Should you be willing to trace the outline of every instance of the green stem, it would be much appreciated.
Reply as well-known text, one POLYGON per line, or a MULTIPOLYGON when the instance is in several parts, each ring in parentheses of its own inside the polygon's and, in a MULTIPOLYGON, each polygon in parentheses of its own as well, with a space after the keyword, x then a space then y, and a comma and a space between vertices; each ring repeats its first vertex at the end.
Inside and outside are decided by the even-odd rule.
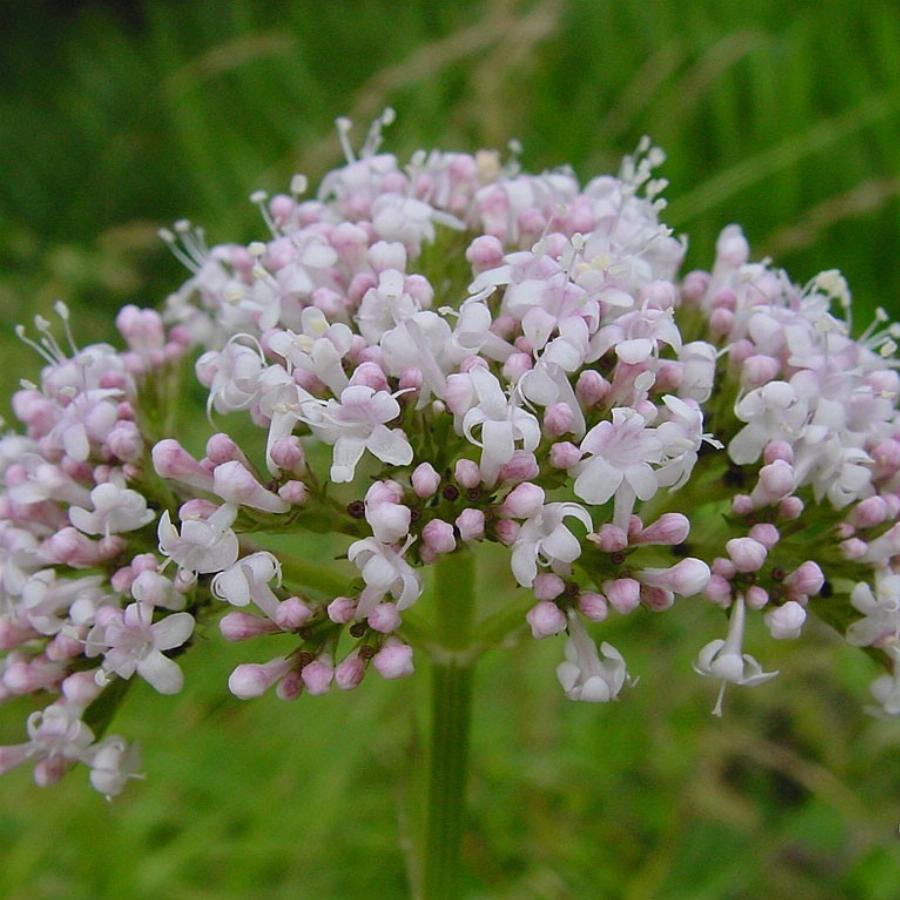
POLYGON ((471 718, 473 671, 472 654, 467 652, 470 643, 475 602, 475 565, 471 553, 465 550, 447 556, 437 564, 435 589, 437 645, 433 654, 431 672, 431 719, 423 893, 426 900, 450 900, 459 896, 461 868, 460 856, 464 823, 470 722, 471 718))

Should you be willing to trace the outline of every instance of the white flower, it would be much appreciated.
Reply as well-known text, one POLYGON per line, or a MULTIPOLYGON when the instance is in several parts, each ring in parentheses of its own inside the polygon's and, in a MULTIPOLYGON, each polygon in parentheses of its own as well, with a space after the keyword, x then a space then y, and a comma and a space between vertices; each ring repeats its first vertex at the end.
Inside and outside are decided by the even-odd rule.
POLYGON ((756 462, 766 444, 775 440, 786 440, 791 442, 800 436, 808 416, 808 405, 797 396, 795 389, 785 381, 776 381, 751 391, 735 404, 735 413, 738 419, 747 423, 729 444, 728 451, 733 461, 740 465, 756 462))
POLYGON ((258 396, 260 376, 265 366, 265 360, 257 341, 248 335, 234 335, 220 352, 210 351, 199 358, 195 367, 200 381, 209 387, 208 409, 213 408, 222 414, 249 408, 258 396), (241 339, 252 341, 252 346, 240 343, 241 339))
POLYGON ((387 269, 380 272, 378 285, 368 290, 361 301, 356 318, 360 333, 370 344, 378 344, 386 333, 398 323, 419 311, 420 307, 417 301, 405 289, 405 275, 396 269, 387 269))
POLYGON ((155 513, 147 508, 147 502, 143 495, 135 491, 108 482, 99 485, 92 490, 90 495, 93 506, 93 513, 76 505, 69 508, 69 518, 73 525, 86 534, 115 534, 137 530, 155 519, 155 513))
POLYGON ((206 520, 190 519, 182 522, 181 532, 172 524, 168 510, 161 515, 158 527, 159 551, 174 561, 182 571, 194 575, 221 571, 231 565, 237 558, 239 550, 238 539, 230 527, 236 517, 236 508, 225 503, 206 520))
POLYGON ((628 677, 625 661, 619 652, 605 641, 600 648, 604 658, 601 662, 597 648, 574 611, 569 612, 569 637, 565 649, 565 661, 558 666, 556 672, 559 681, 569 699, 587 702, 606 702, 617 697, 628 677))
POLYGON ((666 461, 657 471, 656 476, 660 486, 669 486, 673 492, 686 484, 697 461, 700 448, 704 441, 718 449, 723 448, 723 444, 708 434, 703 433, 703 413, 696 401, 685 400, 667 394, 663 399, 669 417, 656 428, 655 433, 661 444, 666 461))
POLYGON ((404 560, 403 555, 411 543, 411 539, 400 549, 380 542, 374 538, 366 538, 353 543, 348 550, 348 559, 358 567, 366 586, 359 598, 356 614, 356 619, 364 619, 388 593, 397 601, 397 608, 401 611, 413 604, 423 591, 420 575, 404 560))
POLYGON ((761 666, 755 658, 742 652, 745 621, 745 607, 743 595, 739 594, 733 603, 726 640, 718 639, 709 643, 702 648, 694 665, 694 670, 701 675, 718 679, 722 682, 713 715, 721 716, 725 688, 727 683, 745 686, 755 686, 774 678, 779 672, 764 673, 761 666))
POLYGON ((893 660, 893 673, 884 675, 874 680, 870 686, 870 692, 878 703, 879 707, 867 707, 867 712, 878 717, 900 716, 900 645, 894 644, 887 649, 893 660))
POLYGON ((81 708, 61 700, 29 715, 27 721, 28 742, 12 746, 0 747, 0 775, 30 759, 46 765, 48 781, 61 775, 53 770, 64 769, 74 762, 84 759, 94 741, 92 730, 80 718, 81 708))
POLYGON ((582 550, 581 543, 564 523, 566 518, 576 518, 591 532, 593 527, 591 517, 583 507, 575 503, 559 502, 544 505, 522 524, 512 548, 511 563, 512 572, 520 586, 531 587, 537 574, 538 562, 566 572, 570 564, 580 557, 582 550))
POLYGON ((424 407, 432 395, 443 398, 446 390, 446 373, 450 370, 454 357, 458 355, 451 340, 452 334, 449 324, 434 312, 425 310, 408 316, 382 336, 381 345, 386 370, 389 375, 398 376, 411 367, 422 372, 423 384, 419 393, 418 408, 424 407))
POLYGON ((301 312, 302 333, 297 334, 287 330, 277 332, 269 337, 268 344, 272 351, 283 357, 291 366, 298 367, 314 375, 328 387, 334 395, 339 395, 349 383, 343 368, 342 360, 350 350, 353 334, 347 325, 340 323, 330 325, 322 312, 314 307, 306 307, 301 312))
POLYGON ((330 479, 336 483, 353 481, 356 466, 366 449, 383 462, 395 466, 405 466, 412 462, 413 451, 404 432, 399 429, 388 429, 385 424, 400 416, 400 407, 395 397, 385 391, 377 391, 365 385, 351 385, 342 392, 339 400, 329 400, 314 418, 306 418, 315 435, 325 443, 334 445, 330 479))
POLYGON ((141 765, 141 757, 139 745, 133 743, 129 744, 120 736, 110 736, 92 747, 85 760, 91 765, 90 781, 93 788, 108 798, 118 795, 130 779, 141 778, 137 773, 141 765))
POLYGON ((854 646, 878 646, 891 642, 900 641, 900 574, 877 574, 875 580, 875 592, 867 583, 861 582, 856 585, 851 595, 852 605, 865 617, 849 625, 847 632, 847 641, 854 646))
POLYGON ((262 551, 244 557, 227 569, 218 573, 212 581, 212 591, 215 596, 236 606, 246 606, 252 601, 271 618, 278 612, 279 600, 269 586, 269 582, 275 579, 280 585, 281 575, 281 567, 275 556, 268 552, 262 551))
POLYGON ((631 408, 620 407, 612 410, 613 420, 599 423, 588 432, 581 444, 581 450, 591 457, 576 464, 577 477, 574 484, 574 493, 587 503, 601 505, 615 496, 614 524, 626 531, 636 498, 645 501, 653 497, 660 485, 650 464, 661 464, 665 458, 663 446, 654 429, 648 428, 644 417, 631 408))
POLYGON ((470 442, 482 448, 480 468, 484 483, 490 486, 495 484, 502 466, 512 459, 518 442, 526 452, 534 451, 540 441, 541 433, 540 424, 534 416, 513 403, 504 392, 498 380, 485 368, 478 366, 469 372, 477 399, 477 404, 466 413, 463 422, 463 431, 470 442), (475 428, 480 429, 480 438, 474 435, 475 428))
POLYGON ((162 694, 177 694, 183 686, 183 675, 180 666, 161 652, 182 646, 190 637, 194 628, 194 617, 186 612, 173 613, 152 625, 153 607, 135 603, 110 616, 108 621, 95 625, 88 634, 85 652, 88 657, 103 654, 102 672, 128 679, 136 672, 162 694))

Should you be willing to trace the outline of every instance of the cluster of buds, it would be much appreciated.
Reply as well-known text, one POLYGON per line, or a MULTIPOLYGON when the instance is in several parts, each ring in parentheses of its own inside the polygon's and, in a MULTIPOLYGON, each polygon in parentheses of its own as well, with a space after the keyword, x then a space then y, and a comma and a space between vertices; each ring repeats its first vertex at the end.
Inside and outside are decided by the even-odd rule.
POLYGON ((50 783, 79 760, 90 766, 94 787, 113 795, 135 771, 137 756, 120 737, 102 737, 113 702, 136 675, 164 694, 180 691, 183 676, 175 659, 198 624, 215 619, 224 639, 263 646, 231 673, 228 688, 242 700, 273 690, 283 700, 357 687, 371 672, 389 680, 411 673, 422 627, 413 608, 425 591, 424 572, 491 543, 507 549, 511 576, 507 601, 535 637, 567 636, 558 679, 568 698, 593 702, 611 701, 632 681, 621 652, 591 636, 609 616, 666 611, 687 597, 727 611, 726 635, 699 648, 695 671, 719 682, 718 715, 727 684, 752 686, 775 677, 744 649, 748 618, 759 617, 774 640, 795 640, 812 612, 882 658, 889 671, 871 685, 877 714, 900 715, 900 425, 894 336, 883 315, 857 339, 851 333, 849 292, 838 272, 825 272, 800 288, 767 261, 751 262, 747 242, 736 225, 723 230, 712 269, 679 275, 686 245, 660 221, 664 181, 653 176, 664 155, 645 139, 619 172, 581 186, 568 168, 531 176, 495 153, 416 153, 405 167, 379 147, 390 112, 374 123, 358 157, 350 145, 348 122, 338 121, 347 164, 325 176, 316 198, 305 199, 306 179, 295 175, 288 195, 254 194, 270 235, 263 241, 207 247, 202 231, 183 221, 161 235, 192 273, 159 314, 128 307, 118 317, 127 352, 102 345, 64 353, 42 319, 35 347, 48 361, 39 385, 26 384, 12 402, 26 432, 0 441, 0 564, 2 572, 0 695, 50 694, 54 701, 28 719, 29 742, 0 749, 0 771, 31 759, 38 783, 50 783), (181 361, 192 349, 210 417, 243 412, 240 441, 219 431, 195 454, 171 435, 181 361), (316 535, 294 555, 272 551, 268 535, 316 535), (341 560, 324 567, 309 559, 329 540, 341 560))

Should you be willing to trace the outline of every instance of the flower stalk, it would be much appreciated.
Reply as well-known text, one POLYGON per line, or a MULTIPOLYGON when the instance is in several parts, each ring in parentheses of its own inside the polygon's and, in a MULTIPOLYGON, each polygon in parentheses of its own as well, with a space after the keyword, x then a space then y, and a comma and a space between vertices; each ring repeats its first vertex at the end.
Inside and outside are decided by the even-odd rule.
POLYGON ((423 896, 428 900, 446 900, 459 896, 461 868, 461 847, 464 828, 474 665, 474 656, 466 652, 470 641, 475 608, 475 558, 469 550, 442 557, 436 568, 435 595, 436 628, 439 643, 432 654, 431 669, 431 699, 428 771, 427 814, 423 887, 423 896))

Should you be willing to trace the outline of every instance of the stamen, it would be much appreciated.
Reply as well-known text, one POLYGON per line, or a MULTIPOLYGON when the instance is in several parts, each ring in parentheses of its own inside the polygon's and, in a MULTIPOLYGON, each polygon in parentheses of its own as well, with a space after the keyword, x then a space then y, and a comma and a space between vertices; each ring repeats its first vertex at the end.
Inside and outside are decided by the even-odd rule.
POLYGON ((45 348, 38 343, 27 336, 24 325, 18 324, 15 328, 15 334, 20 340, 34 350, 50 365, 56 365, 57 361, 47 352, 45 348))
POLYGON ((347 117, 340 117, 335 120, 335 125, 337 129, 340 144, 348 164, 355 162, 356 158, 349 139, 349 133, 352 128, 352 123, 347 117))
POLYGON ((250 201, 258 207, 262 217, 267 227, 276 238, 280 233, 272 218, 269 210, 266 204, 269 196, 265 190, 256 190, 250 196, 250 201))
POLYGON ((62 321, 67 341, 71 350, 73 356, 77 355, 78 349, 71 330, 70 321, 70 312, 67 306, 62 300, 58 300, 54 305, 54 309, 62 321))
POLYGON ((383 129, 393 123, 396 117, 395 110, 390 107, 386 107, 382 114, 372 122, 362 149, 360 154, 364 158, 369 157, 375 154, 383 142, 383 137, 382 133, 383 129))
POLYGON ((291 178, 290 185, 290 193, 296 198, 306 193, 308 186, 308 180, 305 175, 298 173, 291 178))

